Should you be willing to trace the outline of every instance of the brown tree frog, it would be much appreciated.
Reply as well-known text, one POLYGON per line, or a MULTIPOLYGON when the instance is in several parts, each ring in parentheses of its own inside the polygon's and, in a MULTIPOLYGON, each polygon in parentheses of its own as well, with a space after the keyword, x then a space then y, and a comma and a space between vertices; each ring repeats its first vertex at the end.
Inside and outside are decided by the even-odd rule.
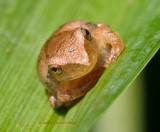
POLYGON ((57 108, 63 105, 67 106, 71 105, 74 101, 83 96, 94 86, 102 74, 105 68, 109 66, 111 62, 115 61, 116 59, 124 49, 124 45, 122 39, 105 24, 101 23, 95 24, 88 21, 82 20, 77 20, 66 23, 62 26, 55 32, 51 36, 43 47, 40 53, 37 66, 38 74, 41 81, 47 89, 49 94, 49 99, 53 107, 57 108))

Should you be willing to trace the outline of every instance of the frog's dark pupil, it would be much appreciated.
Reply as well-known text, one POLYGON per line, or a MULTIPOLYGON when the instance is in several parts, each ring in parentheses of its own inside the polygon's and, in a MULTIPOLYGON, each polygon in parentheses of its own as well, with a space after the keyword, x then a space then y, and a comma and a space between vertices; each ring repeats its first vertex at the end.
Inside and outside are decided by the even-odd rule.
POLYGON ((90 34, 88 30, 86 30, 86 34, 89 35, 90 34))
POLYGON ((57 68, 53 67, 52 70, 52 71, 57 72, 57 68))

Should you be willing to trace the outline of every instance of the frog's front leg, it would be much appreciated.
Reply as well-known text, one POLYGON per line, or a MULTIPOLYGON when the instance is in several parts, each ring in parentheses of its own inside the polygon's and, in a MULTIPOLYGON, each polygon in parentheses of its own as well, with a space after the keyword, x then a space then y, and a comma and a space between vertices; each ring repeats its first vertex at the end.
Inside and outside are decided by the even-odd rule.
POLYGON ((105 68, 103 66, 102 68, 96 69, 91 72, 86 75, 74 80, 68 81, 64 81, 59 84, 57 91, 57 98, 62 102, 64 102, 64 105, 70 105, 74 100, 79 98, 85 95, 96 83, 102 74, 105 68))
POLYGON ((74 101, 61 102, 57 97, 58 96, 54 93, 49 93, 48 96, 49 100, 51 104, 54 108, 58 108, 62 106, 62 105, 67 106, 71 105, 74 101))
POLYGON ((108 44, 112 47, 111 48, 109 54, 109 56, 106 61, 104 65, 106 67, 108 67, 110 63, 116 60, 116 59, 120 54, 123 50, 124 49, 124 45, 122 39, 114 32, 109 28, 107 24, 102 23, 98 23, 97 26, 101 29, 103 37, 104 37, 104 40, 105 44, 109 45, 108 44))

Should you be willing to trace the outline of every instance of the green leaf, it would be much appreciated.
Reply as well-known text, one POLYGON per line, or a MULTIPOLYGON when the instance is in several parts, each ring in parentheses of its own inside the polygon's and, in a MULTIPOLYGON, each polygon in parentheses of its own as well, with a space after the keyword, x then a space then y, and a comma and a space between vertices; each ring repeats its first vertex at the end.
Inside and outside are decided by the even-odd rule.
POLYGON ((85 132, 90 130, 90 129, 102 114, 117 97, 123 91, 127 88, 138 75, 160 47, 160 0, 114 0, 110 1, 96 0, 82 0, 78 1, 70 0, 63 0, 59 1, 53 0, 0 0, 0 63, 0 131, 34 131, 73 132, 85 132), (90 90, 84 98, 74 106, 67 108, 63 108, 56 110, 52 108, 48 100, 46 92, 38 78, 36 70, 36 62, 41 48, 50 35, 60 26, 66 22, 75 19, 85 19, 96 23, 99 22, 105 22, 124 39, 125 49, 116 62, 112 63, 106 70, 94 88, 90 90))

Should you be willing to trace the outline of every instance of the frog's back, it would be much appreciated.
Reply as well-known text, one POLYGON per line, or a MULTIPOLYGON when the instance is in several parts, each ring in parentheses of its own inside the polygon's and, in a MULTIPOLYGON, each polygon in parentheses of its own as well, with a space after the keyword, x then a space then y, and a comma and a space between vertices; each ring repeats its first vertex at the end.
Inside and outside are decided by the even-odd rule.
MULTIPOLYGON (((60 27, 49 39, 46 44, 44 48, 47 60, 50 61, 55 64, 59 65, 63 65, 75 63, 80 63, 84 65, 89 65, 89 57, 87 52, 86 51, 87 47, 85 47, 85 43, 90 43, 89 42, 89 41, 86 42, 81 28, 86 29, 90 31, 96 27, 97 27, 96 25, 88 21, 82 20, 75 20, 70 22, 69 22, 60 27)), ((91 46, 88 45, 90 44, 87 44, 89 48, 90 47, 96 47, 95 44, 91 44, 91 46)), ((96 50, 96 48, 90 48, 87 50, 92 49, 96 50)), ((91 43, 93 43, 92 41, 91 43)), ((96 52, 95 50, 94 52, 96 52)))

